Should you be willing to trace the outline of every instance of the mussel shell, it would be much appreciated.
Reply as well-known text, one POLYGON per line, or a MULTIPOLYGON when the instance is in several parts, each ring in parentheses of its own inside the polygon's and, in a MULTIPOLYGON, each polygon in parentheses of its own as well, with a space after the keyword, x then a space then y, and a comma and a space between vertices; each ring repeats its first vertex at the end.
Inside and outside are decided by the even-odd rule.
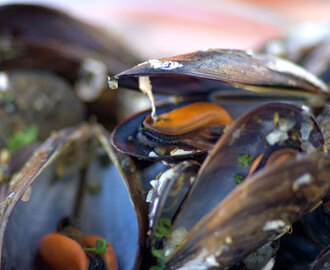
MULTIPOLYGON (((86 143, 92 139, 94 135, 99 134, 98 138, 102 145, 108 141, 102 130, 96 126, 83 125, 78 128, 63 130, 54 135, 37 149, 22 169, 18 171, 17 180, 11 187, 8 196, 0 205, 0 227, 1 269, 34 269, 43 265, 37 260, 33 261, 37 254, 40 238, 44 235, 55 230, 58 222, 63 216, 69 216, 76 212, 77 204, 73 203, 81 182, 81 172, 74 170, 62 177, 54 177, 56 168, 59 163, 51 163, 62 153, 67 153, 68 147, 74 145, 88 154, 88 158, 92 160, 88 167, 85 183, 80 190, 85 194, 79 204, 78 211, 82 232, 99 235, 108 239, 114 247, 117 256, 119 267, 123 269, 133 269, 140 253, 140 243, 138 228, 138 217, 131 203, 126 187, 114 165, 105 165, 99 163, 96 155, 89 151, 86 143), (22 202, 19 198, 32 186, 32 194, 28 202, 22 202), (51 164, 55 165, 45 170, 51 164)), ((64 156, 60 156, 60 161, 64 156)))
POLYGON ((292 223, 296 221, 304 214, 315 206, 329 190, 330 184, 328 177, 330 170, 330 159, 318 154, 306 156, 298 160, 294 159, 282 164, 275 165, 261 171, 242 183, 235 189, 214 209, 200 221, 196 224, 176 250, 166 260, 166 269, 175 269, 181 267, 198 266, 202 269, 208 269, 212 267, 226 267, 234 264, 269 240, 276 239, 289 230, 292 223), (301 184, 300 178, 307 175, 310 181, 308 184, 301 184))
POLYGON ((225 85, 236 87, 259 92, 278 91, 284 91, 289 94, 300 95, 303 93, 312 94, 329 93, 327 86, 313 75, 300 68, 292 63, 269 55, 255 54, 249 51, 216 49, 212 49, 204 51, 199 51, 173 57, 166 58, 159 60, 150 60, 116 75, 112 80, 118 80, 118 85, 124 87, 138 89, 138 77, 147 75, 150 79, 155 92, 180 95, 189 95, 204 94, 221 88, 225 85))
POLYGON ((249 170, 249 166, 245 167, 241 166, 238 161, 239 157, 247 154, 254 158, 264 153, 270 146, 266 138, 271 133, 276 129, 274 122, 275 114, 278 114, 280 121, 283 121, 283 125, 292 125, 291 130, 295 130, 300 134, 303 126, 310 126, 310 134, 303 140, 310 148, 322 149, 324 142, 322 133, 314 117, 299 106, 291 104, 279 103, 270 103, 254 109, 235 121, 235 122, 216 144, 203 164, 196 180, 178 216, 174 223, 174 229, 183 226, 189 231, 192 226, 212 209, 236 187, 235 176, 240 173, 245 179, 249 170))
MULTIPOLYGON (((164 172, 162 176, 158 179, 158 183, 156 187, 153 191, 153 195, 152 202, 150 206, 149 219, 149 224, 150 228, 149 237, 153 240, 155 240, 153 235, 160 219, 163 218, 169 219, 171 222, 177 214, 186 196, 189 191, 192 184, 196 177, 198 171, 201 165, 195 161, 184 161, 178 164, 164 172)), ((155 246, 158 241, 153 241, 152 245, 155 246)))
MULTIPOLYGON (((1 269, 34 269, 41 261, 35 261, 35 257, 38 252, 39 242, 42 236, 56 230, 56 226, 58 222, 63 216, 72 214, 74 196, 78 186, 79 178, 77 174, 53 181, 54 166, 40 176, 32 186, 32 196, 28 202, 18 202, 9 221, 5 235, 3 248, 1 269)), ((80 223, 81 228, 84 233, 99 235, 108 239, 114 247, 119 265, 123 269, 132 269, 136 259, 134 255, 138 247, 136 214, 130 202, 126 188, 114 166, 110 168, 104 169, 96 168, 100 165, 94 163, 88 179, 90 183, 89 189, 95 189, 100 188, 100 192, 96 195, 87 190, 87 195, 83 201, 80 223)))
MULTIPOLYGON (((163 160, 170 161, 188 159, 192 157, 197 158, 200 160, 205 158, 205 156, 208 150, 193 151, 187 154, 173 155, 151 155, 150 153, 155 151, 155 149, 140 143, 137 139, 138 130, 145 117, 150 115, 152 111, 148 110, 149 111, 144 111, 132 116, 121 123, 113 130, 111 137, 111 143, 117 150, 126 154, 142 159, 157 161, 163 160)), ((245 104, 241 104, 234 102, 228 101, 216 100, 216 103, 224 108, 228 112, 232 119, 236 119, 245 113, 250 109, 260 106, 259 102, 245 104)), ((157 114, 161 114, 189 104, 192 102, 188 101, 177 104, 168 104, 157 107, 157 114)))

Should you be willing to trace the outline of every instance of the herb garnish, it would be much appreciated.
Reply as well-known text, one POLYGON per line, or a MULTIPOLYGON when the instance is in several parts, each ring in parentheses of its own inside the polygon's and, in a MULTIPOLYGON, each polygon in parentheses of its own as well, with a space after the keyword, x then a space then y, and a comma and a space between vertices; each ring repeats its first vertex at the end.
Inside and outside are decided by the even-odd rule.
POLYGON ((243 175, 239 174, 235 174, 234 179, 235 177, 235 182, 237 185, 241 183, 242 182, 244 178, 243 175))
POLYGON ((160 240, 171 233, 172 232, 172 228, 171 221, 169 219, 165 218, 161 218, 159 221, 158 225, 155 231, 155 236, 157 240, 160 240))
POLYGON ((7 147, 10 152, 12 152, 19 148, 35 143, 37 140, 38 131, 38 127, 34 125, 27 127, 25 130, 16 132, 8 139, 7 143, 7 147))
POLYGON ((106 253, 107 245, 107 240, 105 239, 104 238, 102 242, 101 240, 96 240, 96 247, 94 248, 83 248, 84 251, 92 252, 96 254, 102 255, 102 254, 106 253))
POLYGON ((153 256, 156 258, 161 259, 163 258, 163 250, 161 249, 152 249, 152 251, 151 251, 153 256))
POLYGON ((248 167, 251 163, 253 159, 253 157, 252 156, 248 154, 245 154, 238 157, 238 162, 240 166, 244 167, 248 167))

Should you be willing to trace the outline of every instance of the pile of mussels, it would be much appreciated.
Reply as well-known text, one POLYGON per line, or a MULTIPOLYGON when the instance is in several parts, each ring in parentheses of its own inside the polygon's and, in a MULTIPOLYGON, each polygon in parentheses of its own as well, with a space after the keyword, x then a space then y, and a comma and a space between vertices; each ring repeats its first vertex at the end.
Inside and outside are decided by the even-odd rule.
MULTIPOLYGON (((51 135, 44 143, 19 149, 0 161, 7 164, 6 178, 1 184, 0 241, 1 265, 2 269, 47 269, 38 256, 40 238, 54 230, 61 217, 71 216, 77 219, 84 233, 101 235, 109 239, 114 247, 120 269, 330 269, 330 159, 328 153, 330 145, 330 107, 327 103, 329 95, 330 49, 329 32, 322 38, 304 43, 291 37, 276 43, 281 49, 281 57, 291 57, 288 49, 296 46, 294 59, 300 66, 271 54, 271 46, 265 46, 259 53, 239 50, 210 49, 158 60, 150 60, 109 78, 109 87, 138 89, 149 95, 153 109, 137 114, 122 122, 110 133, 95 121, 59 131, 51 135), (303 66, 315 73, 309 73, 303 66), (108 156, 112 163, 105 160, 108 156)), ((81 88, 77 75, 72 81, 73 89, 95 89, 90 85, 81 88)), ((23 68, 10 59, 17 59, 14 52, 7 57, 14 66, 14 71, 23 68)), ((7 113, 17 102, 6 103, 7 113)), ((53 76, 55 69, 46 69, 48 76, 53 76)), ((33 47, 20 52, 33 52, 33 47)), ((90 264, 90 269, 106 269, 96 267, 90 264)))

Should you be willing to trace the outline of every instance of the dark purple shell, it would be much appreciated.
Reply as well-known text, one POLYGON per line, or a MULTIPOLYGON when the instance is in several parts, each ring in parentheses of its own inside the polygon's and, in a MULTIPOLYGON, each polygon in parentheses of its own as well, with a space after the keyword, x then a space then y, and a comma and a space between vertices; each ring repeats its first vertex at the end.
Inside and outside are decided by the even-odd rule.
POLYGON ((203 164, 198 176, 190 193, 187 198, 183 207, 174 224, 174 228, 184 227, 188 230, 205 215, 223 200, 237 185, 235 178, 240 174, 244 179, 247 175, 249 170, 249 165, 245 167, 239 164, 239 158, 244 155, 248 155, 255 158, 266 151, 276 139, 281 140, 274 145, 280 144, 284 145, 290 141, 292 136, 298 135, 302 140, 301 146, 301 151, 308 152, 323 150, 324 140, 321 131, 312 115, 299 106, 290 104, 280 103, 269 103, 253 110, 236 120, 229 130, 224 134, 214 147, 203 164), (274 115, 278 115, 280 123, 279 127, 274 125, 277 116, 274 115), (290 137, 285 140, 285 136, 290 137))
POLYGON ((150 78, 154 91, 167 94, 188 95, 203 94, 231 86, 259 92, 278 91, 285 91, 298 96, 302 92, 313 94, 320 93, 329 93, 328 87, 313 75, 287 61, 272 56, 260 54, 256 54, 249 51, 218 49, 211 49, 206 51, 199 51, 159 60, 154 59, 140 64, 115 76, 112 80, 118 80, 119 87, 124 87, 138 89, 138 77, 147 76, 150 78))

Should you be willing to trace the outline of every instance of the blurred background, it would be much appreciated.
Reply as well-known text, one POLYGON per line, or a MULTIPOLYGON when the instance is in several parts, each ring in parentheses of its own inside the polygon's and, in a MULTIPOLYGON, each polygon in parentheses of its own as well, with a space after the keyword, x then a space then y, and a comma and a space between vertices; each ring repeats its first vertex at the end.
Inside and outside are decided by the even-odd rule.
MULTIPOLYGON (((137 1, 133 0, 95 0, 91 1, 69 0, 48 0, 40 1, 19 1, 26 3, 37 3, 51 6, 65 10, 76 16, 95 24, 102 26, 122 40, 142 59, 158 58, 205 48, 230 48, 253 49, 259 47, 268 40, 288 34, 296 23, 309 21, 330 22, 330 0, 292 0, 288 1, 280 0, 275 1, 269 0, 206 0, 202 1, 192 0, 173 0, 161 1, 141 0, 137 1)), ((12 3, 15 1, 0 1, 0 3, 12 3)), ((314 27, 313 31, 318 31, 314 27)))
MULTIPOLYGON (((309 70, 329 84, 330 80, 330 0, 171 0, 163 1, 141 0, 94 0, 90 1, 74 0, 22 1, 18 3, 34 3, 62 10, 76 18, 72 18, 56 10, 34 6, 2 6, 19 2, 0 0, 0 157, 6 157, 5 161, 0 161, 0 203, 13 194, 19 198, 19 192, 12 192, 11 176, 19 170, 40 142, 44 141, 53 131, 76 126, 85 121, 97 121, 109 130, 134 113, 150 107, 149 99, 137 91, 110 91, 107 82, 108 75, 114 75, 148 59, 166 57, 198 50, 212 48, 251 49, 265 51, 291 60, 309 70), (25 156, 20 152, 12 158, 11 154, 23 149, 25 156), (11 169, 11 157, 16 167, 11 169), (105 29, 108 34, 98 28, 105 29)), ((69 215, 77 185, 79 173, 73 176, 58 173, 56 167, 47 179, 34 184, 31 200, 27 203, 20 202, 12 213, 6 234, 3 261, 8 264, 4 269, 33 269, 32 263, 37 252, 40 238, 45 234, 52 231, 63 214, 69 215), (53 179, 62 179, 67 182, 57 181, 55 188, 53 179), (61 195, 61 205, 56 201, 61 195), (23 222, 31 226, 20 226, 23 222)), ((110 164, 96 168, 100 175, 99 179, 90 173, 100 191, 93 194, 86 188, 87 198, 83 207, 86 214, 82 230, 106 237, 114 245, 120 269, 131 269, 136 257, 130 255, 138 248, 137 221, 135 211, 130 203, 126 188, 110 164), (113 176, 112 186, 106 181, 113 176), (107 208, 108 204, 114 207, 110 212, 107 208), (93 216, 96 208, 98 217, 93 216)), ((0 219, 0 255, 1 251, 1 236, 7 224, 0 219)), ((79 145, 80 151, 77 155, 91 154, 79 145)), ((319 253, 315 250, 307 264, 319 253)), ((147 180, 154 179, 155 176, 143 176, 147 180)), ((74 162, 65 166, 76 166, 74 162)), ((166 99, 162 95, 160 103, 166 99)), ((15 183, 14 188, 20 186, 15 183)))

